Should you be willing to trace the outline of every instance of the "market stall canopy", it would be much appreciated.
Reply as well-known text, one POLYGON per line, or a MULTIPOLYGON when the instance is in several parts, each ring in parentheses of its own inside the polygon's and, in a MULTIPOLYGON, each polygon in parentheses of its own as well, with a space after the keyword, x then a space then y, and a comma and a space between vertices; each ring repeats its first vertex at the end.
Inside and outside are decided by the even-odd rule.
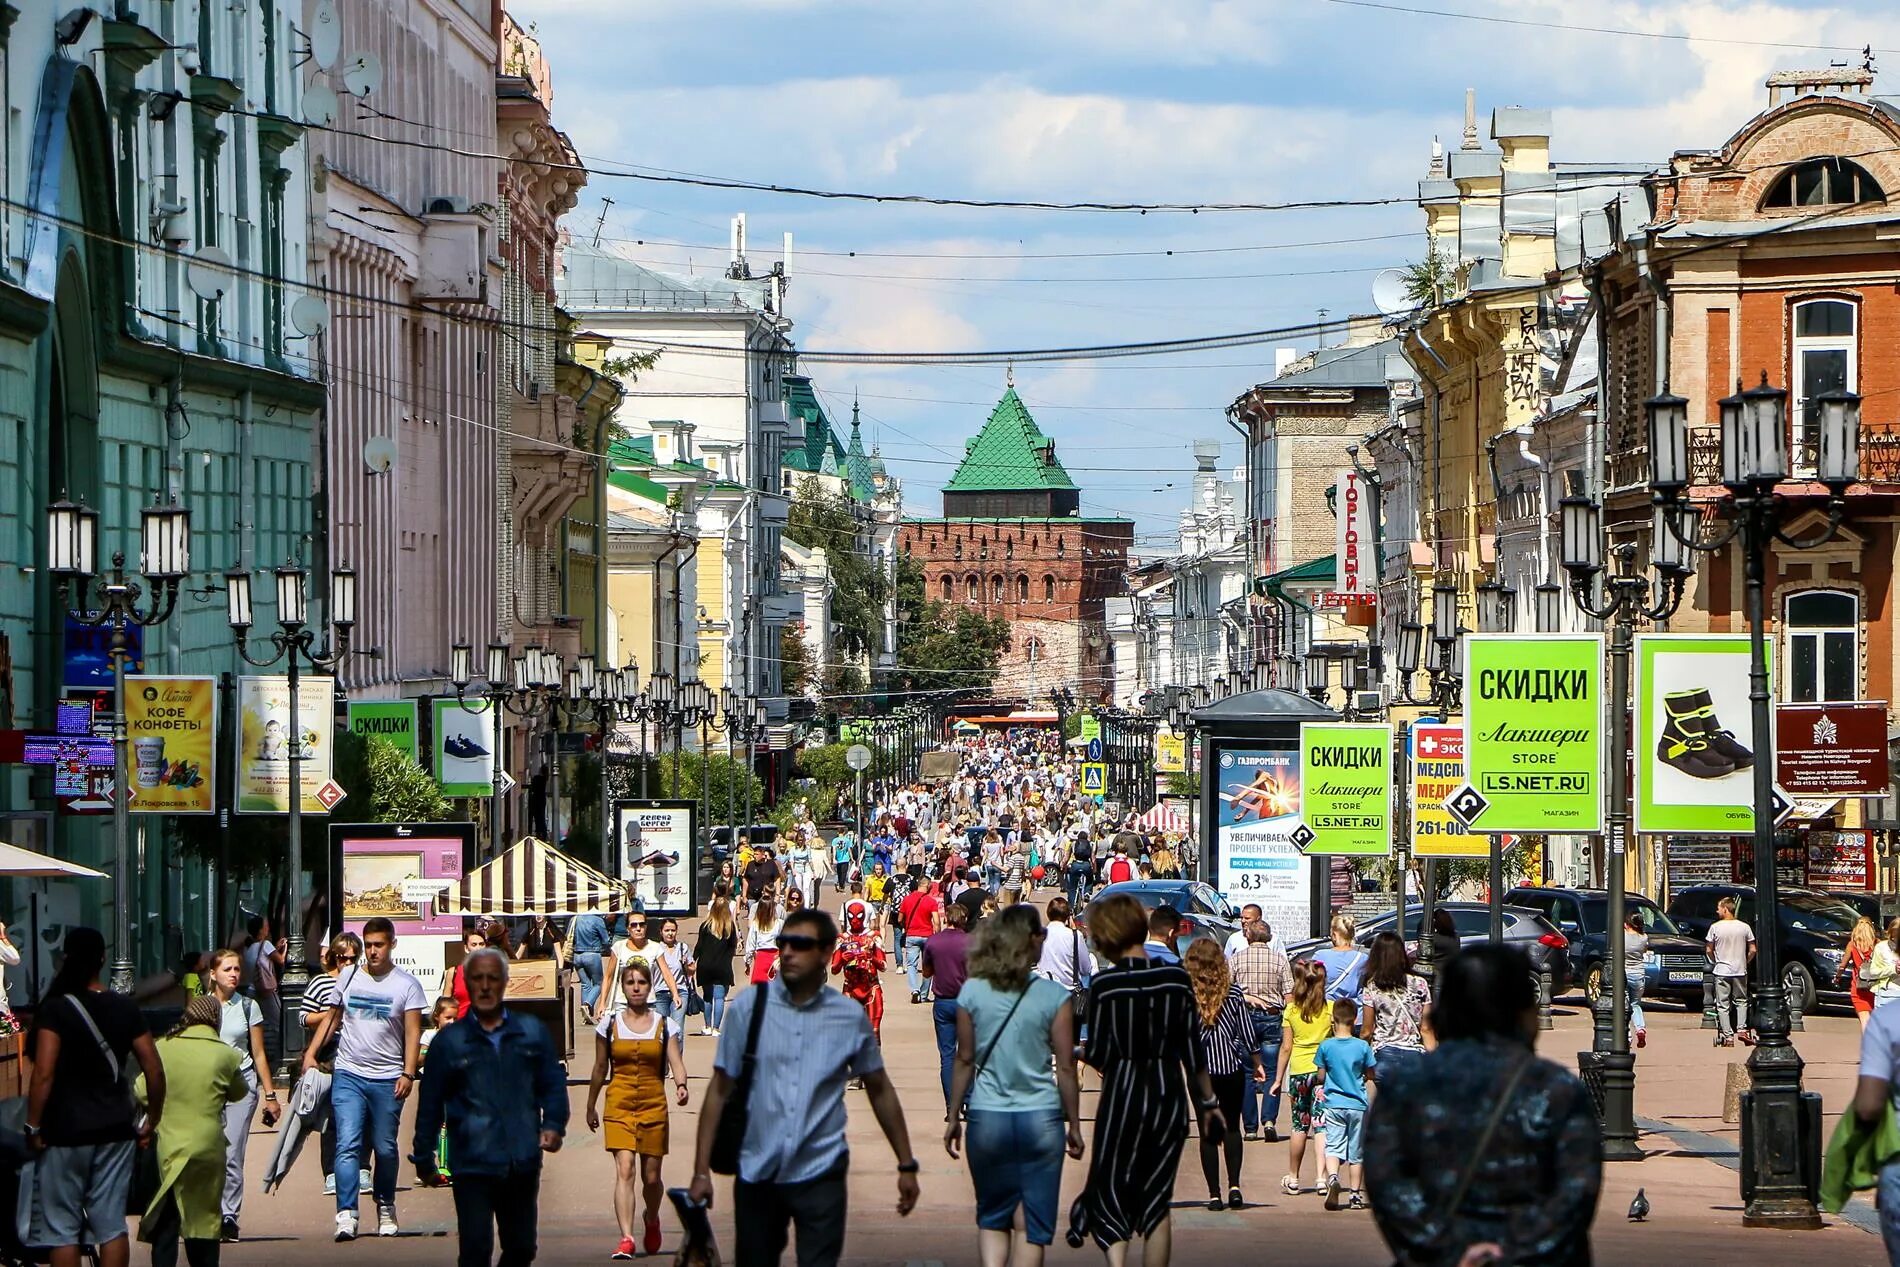
POLYGON ((1189 829, 1189 823, 1170 806, 1164 803, 1159 803, 1136 820, 1137 827, 1145 833, 1167 832, 1184 833, 1189 829))
POLYGON ((108 878, 102 872, 10 844, 0 842, 0 875, 20 877, 108 878))
POLYGON ((454 913, 465 915, 553 915, 617 911, 624 906, 624 885, 533 837, 526 837, 495 859, 475 869, 460 881, 460 899, 454 913))

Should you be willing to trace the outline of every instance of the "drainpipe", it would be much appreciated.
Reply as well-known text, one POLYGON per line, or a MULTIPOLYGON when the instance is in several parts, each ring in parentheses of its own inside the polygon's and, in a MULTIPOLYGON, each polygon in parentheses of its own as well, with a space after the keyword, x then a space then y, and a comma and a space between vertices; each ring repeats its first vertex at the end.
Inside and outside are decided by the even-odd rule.
MULTIPOLYGON (((1442 514, 1443 462, 1442 407, 1442 388, 1432 383, 1430 404, 1432 432, 1432 512, 1429 536, 1433 551, 1433 563, 1435 571, 1442 567, 1442 542, 1439 530, 1439 521, 1442 514)), ((1427 339, 1421 326, 1412 332, 1418 344, 1438 366, 1442 373, 1450 375, 1450 367, 1427 339)), ((1421 522, 1421 530, 1426 530, 1425 525, 1421 522)))
MULTIPOLYGON (((1223 413, 1227 421, 1243 439, 1243 492, 1244 504, 1239 536, 1244 545, 1247 562, 1247 589, 1250 594, 1254 577, 1260 565, 1255 548, 1255 511, 1253 499, 1253 487, 1254 457, 1250 414, 1248 423, 1244 426, 1235 416, 1235 410, 1231 407, 1223 413)), ((1257 659, 1254 643, 1254 624, 1249 604, 1247 627, 1247 647, 1249 666, 1257 659)))

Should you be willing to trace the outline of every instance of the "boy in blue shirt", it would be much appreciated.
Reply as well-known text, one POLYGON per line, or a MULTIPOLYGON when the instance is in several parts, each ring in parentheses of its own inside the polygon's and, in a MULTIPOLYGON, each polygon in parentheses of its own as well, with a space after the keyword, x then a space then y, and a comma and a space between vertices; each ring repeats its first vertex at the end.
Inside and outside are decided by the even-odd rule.
POLYGON ((1327 1172, 1325 1208, 1335 1211, 1341 1209, 1342 1169, 1350 1196, 1350 1209, 1366 1208, 1361 1186, 1363 1175, 1363 1132, 1368 1103, 1365 1086, 1372 1080, 1376 1059, 1368 1042, 1353 1035, 1358 1008, 1352 999, 1340 999, 1333 1004, 1333 1037, 1320 1043, 1315 1058, 1318 1071, 1324 1076, 1321 1097, 1324 1119, 1324 1165, 1327 1172))

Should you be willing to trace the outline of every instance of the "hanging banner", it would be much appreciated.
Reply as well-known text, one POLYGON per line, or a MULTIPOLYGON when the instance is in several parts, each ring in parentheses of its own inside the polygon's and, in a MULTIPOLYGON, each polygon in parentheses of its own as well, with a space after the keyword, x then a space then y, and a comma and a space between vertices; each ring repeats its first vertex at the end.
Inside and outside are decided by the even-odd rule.
POLYGON ((1169 733, 1157 733, 1155 737, 1156 753, 1156 771, 1163 774, 1184 772, 1186 757, 1186 740, 1184 735, 1169 733))
POLYGON ((1457 724, 1415 723, 1410 730, 1411 757, 1410 782, 1412 836, 1411 847, 1415 857, 1489 857, 1489 837, 1467 833, 1444 807, 1444 803, 1466 780, 1464 726, 1457 724))
POLYGON ((1392 729, 1388 724, 1342 723, 1303 723, 1300 736, 1300 756, 1303 784, 1301 818, 1313 837, 1303 846, 1308 855, 1386 856, 1391 853, 1392 729))
POLYGON ((1219 888, 1235 906, 1258 904, 1281 942, 1306 937, 1311 925, 1313 861, 1300 850, 1294 839, 1301 826, 1301 755, 1298 750, 1222 749, 1215 754, 1215 856, 1219 888))
POLYGON ((1635 828, 1637 832, 1720 835, 1748 834, 1753 830, 1753 769, 1757 759, 1770 760, 1767 737, 1754 735, 1749 695, 1750 641, 1747 635, 1642 634, 1635 639, 1635 699, 1633 732, 1635 828))
POLYGON ((215 811, 216 683, 212 677, 140 676, 128 676, 125 683, 125 711, 132 792, 129 806, 130 812, 159 812, 171 814, 209 814, 215 811))
POLYGON ((699 865, 695 824, 697 802, 682 801, 617 801, 614 806, 616 867, 620 878, 629 884, 647 915, 695 915, 694 877, 699 865))
POLYGON ((350 701, 347 706, 349 733, 362 737, 376 737, 391 742, 404 751, 411 761, 419 762, 418 710, 415 700, 391 701, 350 701))
POLYGON ((1467 782, 1478 796, 1461 815, 1475 832, 1595 832, 1601 830, 1603 752, 1602 641, 1599 635, 1471 634, 1466 639, 1467 782))
POLYGON ((495 754, 499 741, 486 699, 471 701, 466 705, 455 697, 433 699, 433 772, 446 797, 489 797, 494 791, 495 754))
POLYGON ((1343 607, 1376 603, 1377 579, 1373 548, 1374 532, 1371 517, 1371 491, 1364 476, 1349 467, 1337 472, 1335 484, 1335 585, 1319 598, 1318 605, 1325 607, 1343 607))
MULTIPOLYGON (((235 809, 241 813, 288 813, 290 785, 289 761, 291 738, 288 679, 280 676, 239 678, 235 809)), ((336 801, 328 796, 333 784, 334 678, 313 676, 299 681, 297 729, 301 732, 300 775, 303 814, 327 814, 336 801)))
POLYGON ((1775 707, 1775 784, 1793 799, 1887 796, 1891 782, 1887 742, 1887 705, 1879 700, 1817 704, 1780 704, 1775 707))
MULTIPOLYGON (((88 626, 68 612, 65 617, 62 644, 62 686, 110 692, 114 684, 111 648, 113 633, 109 623, 88 626)), ((143 667, 144 626, 128 621, 124 633, 126 657, 124 670, 129 674, 140 672, 143 667)))

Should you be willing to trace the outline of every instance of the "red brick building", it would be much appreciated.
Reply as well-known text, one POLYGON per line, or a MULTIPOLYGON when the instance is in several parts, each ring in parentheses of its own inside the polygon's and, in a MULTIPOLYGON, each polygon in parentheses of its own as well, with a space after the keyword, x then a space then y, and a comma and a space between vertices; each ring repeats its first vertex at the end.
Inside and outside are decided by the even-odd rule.
POLYGON ((1107 701, 1113 678, 1104 615, 1104 599, 1122 593, 1134 525, 1127 519, 1081 517, 1080 492, 1056 456, 1054 440, 1042 434, 1023 402, 1011 387, 974 438, 944 491, 943 517, 907 520, 900 529, 900 549, 922 567, 929 596, 940 601, 967 603, 1010 620, 1013 638, 995 687, 1000 695, 1042 699, 1065 685, 1083 699, 1107 701))

